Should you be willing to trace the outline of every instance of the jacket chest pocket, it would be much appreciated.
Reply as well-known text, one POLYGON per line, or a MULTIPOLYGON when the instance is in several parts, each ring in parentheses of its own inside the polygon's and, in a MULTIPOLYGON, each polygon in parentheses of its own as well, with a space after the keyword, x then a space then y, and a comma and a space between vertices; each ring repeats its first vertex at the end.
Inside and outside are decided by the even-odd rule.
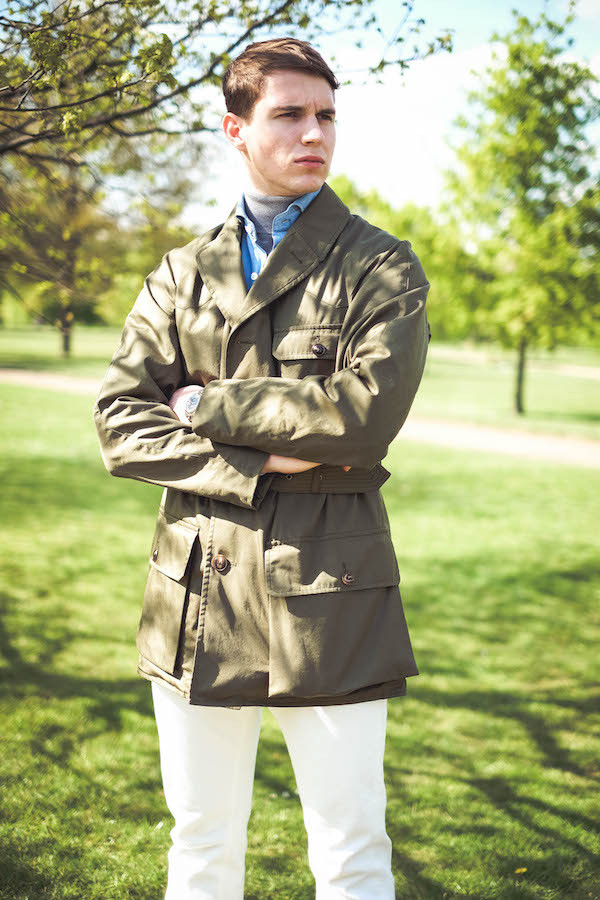
POLYGON ((272 355, 278 362, 279 376, 287 378, 302 378, 309 375, 328 376, 335 371, 337 353, 341 324, 316 325, 312 326, 295 326, 274 331, 272 355))
POLYGON ((171 519, 161 512, 157 522, 150 558, 150 569, 145 590, 143 608, 137 634, 137 648, 141 655, 166 672, 175 673, 181 661, 186 616, 189 597, 189 586, 194 550, 198 545, 198 534, 196 529, 171 519))

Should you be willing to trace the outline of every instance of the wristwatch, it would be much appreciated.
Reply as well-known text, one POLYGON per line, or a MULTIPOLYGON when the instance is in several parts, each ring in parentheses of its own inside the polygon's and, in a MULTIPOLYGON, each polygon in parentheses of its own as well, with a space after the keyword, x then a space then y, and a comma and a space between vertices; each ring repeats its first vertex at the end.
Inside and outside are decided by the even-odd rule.
POLYGON ((186 403, 184 408, 184 412, 189 422, 191 422, 193 414, 196 410, 199 404, 202 392, 203 391, 199 390, 187 397, 186 403))

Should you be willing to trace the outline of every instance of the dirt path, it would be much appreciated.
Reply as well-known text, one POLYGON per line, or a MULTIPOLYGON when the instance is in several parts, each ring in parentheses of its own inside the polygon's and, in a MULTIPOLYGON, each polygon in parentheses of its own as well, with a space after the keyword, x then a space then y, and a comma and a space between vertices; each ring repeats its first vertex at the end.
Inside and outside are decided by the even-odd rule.
POLYGON ((398 440, 408 440, 445 446, 450 448, 501 453, 514 456, 587 467, 600 468, 600 441, 596 441, 527 432, 463 423, 418 418, 410 416, 399 435, 398 440))
MULTIPOLYGON (((600 441, 524 432, 465 423, 419 418, 410 416, 397 439, 444 446, 455 449, 466 449, 482 452, 495 452, 523 458, 535 459, 584 467, 600 468, 600 441)), ((17 384, 52 390, 95 396, 101 384, 97 379, 59 374, 0 368, 0 382, 17 384)))
POLYGON ((70 393, 94 396, 98 394, 101 382, 96 378, 74 376, 41 371, 0 368, 0 382, 8 383, 70 393))

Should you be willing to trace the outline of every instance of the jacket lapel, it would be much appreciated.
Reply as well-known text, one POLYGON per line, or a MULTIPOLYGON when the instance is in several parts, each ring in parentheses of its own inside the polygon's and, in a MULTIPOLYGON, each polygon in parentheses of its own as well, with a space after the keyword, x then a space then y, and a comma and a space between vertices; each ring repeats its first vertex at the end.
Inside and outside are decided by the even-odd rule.
POLYGON ((307 277, 327 254, 350 218, 350 212, 328 185, 324 185, 319 195, 299 217, 269 257, 259 277, 247 292, 241 257, 241 225, 233 211, 216 238, 198 252, 198 266, 204 282, 212 293, 219 308, 233 329, 307 277))
POLYGON ((215 239, 201 248, 196 257, 198 266, 203 282, 207 286, 222 314, 233 328, 237 324, 246 298, 247 288, 243 269, 241 251, 241 240, 242 226, 233 210, 215 239))

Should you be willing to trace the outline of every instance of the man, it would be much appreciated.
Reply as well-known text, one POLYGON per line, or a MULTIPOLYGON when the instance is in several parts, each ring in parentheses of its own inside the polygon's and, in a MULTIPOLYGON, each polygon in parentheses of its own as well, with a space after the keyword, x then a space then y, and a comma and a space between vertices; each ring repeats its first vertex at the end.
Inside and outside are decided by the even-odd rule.
POLYGON ((308 835, 309 857, 319 899, 389 900, 394 897, 390 842, 386 833, 383 769, 387 698, 405 694, 406 677, 417 673, 400 601, 398 569, 379 488, 389 475, 379 463, 408 413, 423 370, 429 334, 424 308, 428 285, 411 247, 352 215, 325 183, 335 145, 335 76, 320 55, 306 42, 283 38, 251 45, 228 67, 223 85, 228 113, 222 122, 228 140, 244 157, 249 180, 243 198, 225 223, 167 256, 148 278, 125 324, 122 341, 107 374, 95 411, 105 464, 112 473, 164 485, 138 637, 141 674, 152 682, 166 800, 175 819, 166 898, 170 900, 237 900, 243 896, 246 835, 262 706, 271 707, 282 730, 292 759, 308 835))

